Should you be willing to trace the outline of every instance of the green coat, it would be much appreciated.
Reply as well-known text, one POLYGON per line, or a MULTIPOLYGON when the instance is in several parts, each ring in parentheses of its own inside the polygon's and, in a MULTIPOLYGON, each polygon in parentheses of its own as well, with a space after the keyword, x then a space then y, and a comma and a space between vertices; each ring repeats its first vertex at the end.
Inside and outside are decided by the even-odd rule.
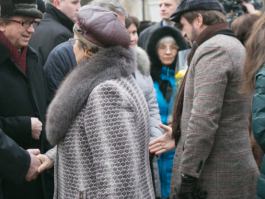
MULTIPOLYGON (((252 108, 252 127, 255 138, 257 142, 265 152, 265 64, 259 71, 256 75, 256 83, 255 92, 253 97, 252 108)), ((263 161, 261 167, 261 174, 258 180, 257 187, 257 198, 260 199, 265 199, 265 157, 263 157, 263 161)))

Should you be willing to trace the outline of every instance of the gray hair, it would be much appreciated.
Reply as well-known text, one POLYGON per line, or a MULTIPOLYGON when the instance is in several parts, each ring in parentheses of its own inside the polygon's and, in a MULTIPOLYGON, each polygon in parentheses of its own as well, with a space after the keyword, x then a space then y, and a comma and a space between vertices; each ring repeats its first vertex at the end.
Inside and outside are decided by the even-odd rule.
POLYGON ((117 0, 92 0, 89 4, 89 5, 98 6, 114 12, 121 15, 125 16, 129 16, 128 15, 126 11, 119 1, 117 0))

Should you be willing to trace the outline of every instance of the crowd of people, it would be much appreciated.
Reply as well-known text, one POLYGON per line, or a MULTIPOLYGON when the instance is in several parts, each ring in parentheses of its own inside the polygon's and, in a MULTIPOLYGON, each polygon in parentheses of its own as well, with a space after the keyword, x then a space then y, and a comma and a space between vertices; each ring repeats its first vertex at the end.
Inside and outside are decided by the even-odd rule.
POLYGON ((116 198, 145 199, 265 199, 265 155, 265 64, 265 12, 258 10, 248 1, 241 1, 240 5, 246 12, 229 23, 223 4, 216 0, 159 0, 159 5, 161 21, 153 24, 142 30, 138 19, 126 10, 118 0, 93 0, 85 3, 78 0, 31 0, 0 0, 0 199, 74 199, 112 199, 116 198))

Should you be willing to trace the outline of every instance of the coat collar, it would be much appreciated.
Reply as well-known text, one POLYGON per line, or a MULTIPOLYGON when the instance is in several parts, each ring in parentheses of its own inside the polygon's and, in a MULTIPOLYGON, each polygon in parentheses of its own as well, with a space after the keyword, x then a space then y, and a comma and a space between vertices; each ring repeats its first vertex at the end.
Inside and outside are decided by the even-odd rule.
MULTIPOLYGON (((11 60, 9 61, 13 62, 10 57, 11 56, 9 51, 7 47, 5 47, 1 42, 0 44, 0 66, 4 64, 3 63, 7 60, 11 60)), ((28 67, 31 67, 29 63, 28 65, 29 57, 33 60, 36 60, 36 64, 38 62, 38 58, 37 54, 35 50, 29 46, 28 47, 26 58, 26 60, 28 67)), ((17 67, 20 72, 24 75, 26 75, 21 71, 20 71, 19 67, 17 67)), ((16 65, 15 62, 14 65, 16 65)))
POLYGON ((110 79, 116 79, 129 76, 134 73, 136 66, 135 55, 133 50, 120 47, 113 47, 101 50, 92 57, 86 62, 76 67, 65 80, 57 92, 48 109, 47 116, 47 122, 46 126, 47 138, 52 145, 56 145, 64 136, 77 115, 85 105, 88 98, 93 89, 99 84, 110 79))
POLYGON ((8 50, 4 45, 0 43, 0 55, 1 53, 0 60, 0 66, 5 60, 9 59, 10 55, 9 51, 8 50))
POLYGON ((61 24, 66 27, 72 32, 74 24, 74 22, 68 17, 63 13, 52 5, 53 4, 47 3, 46 8, 46 12, 44 16, 44 18, 45 18, 49 16, 50 16, 55 20, 59 22, 61 24))

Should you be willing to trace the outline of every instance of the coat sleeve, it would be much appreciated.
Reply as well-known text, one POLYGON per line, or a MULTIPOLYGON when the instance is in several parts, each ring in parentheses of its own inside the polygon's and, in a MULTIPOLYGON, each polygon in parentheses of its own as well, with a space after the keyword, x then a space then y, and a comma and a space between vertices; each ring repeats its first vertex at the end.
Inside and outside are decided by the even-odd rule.
POLYGON ((44 73, 47 81, 48 89, 48 98, 50 102, 56 91, 66 76, 72 69, 75 65, 76 67, 76 62, 74 54, 72 48, 72 44, 68 41, 61 44, 51 51, 44 66, 44 73))
POLYGON ((7 117, 4 117, 0 116, 0 128, 2 128, 7 135, 13 139, 15 139, 15 138, 21 141, 22 140, 27 140, 30 138, 32 138, 31 119, 30 117, 26 116, 7 117))
POLYGON ((256 76, 256 83, 255 92, 253 97, 252 106, 252 127, 254 136, 258 144, 260 145, 264 152, 265 150, 265 73, 258 73, 256 76))
POLYGON ((151 76, 148 76, 146 82, 151 85, 148 87, 151 88, 149 92, 147 92, 145 97, 146 99, 149 110, 150 128, 150 134, 151 138, 153 138, 161 136, 163 133, 160 127, 158 125, 162 123, 161 121, 156 95, 152 79, 151 80, 151 76))
POLYGON ((215 135, 219 125, 219 120, 221 115, 224 96, 228 79, 229 65, 231 69, 232 62, 225 49, 217 48, 205 48, 205 50, 199 55, 194 67, 190 72, 194 77, 194 94, 192 107, 187 129, 187 136, 184 144, 184 148, 181 165, 181 172, 198 178, 203 169, 204 164, 212 150, 214 143, 215 135), (226 60, 225 63, 220 60, 226 60))
POLYGON ((5 179, 16 183, 21 182, 23 181, 27 173, 30 163, 30 158, 29 153, 21 148, 0 129, 0 178, 4 178, 5 179))

